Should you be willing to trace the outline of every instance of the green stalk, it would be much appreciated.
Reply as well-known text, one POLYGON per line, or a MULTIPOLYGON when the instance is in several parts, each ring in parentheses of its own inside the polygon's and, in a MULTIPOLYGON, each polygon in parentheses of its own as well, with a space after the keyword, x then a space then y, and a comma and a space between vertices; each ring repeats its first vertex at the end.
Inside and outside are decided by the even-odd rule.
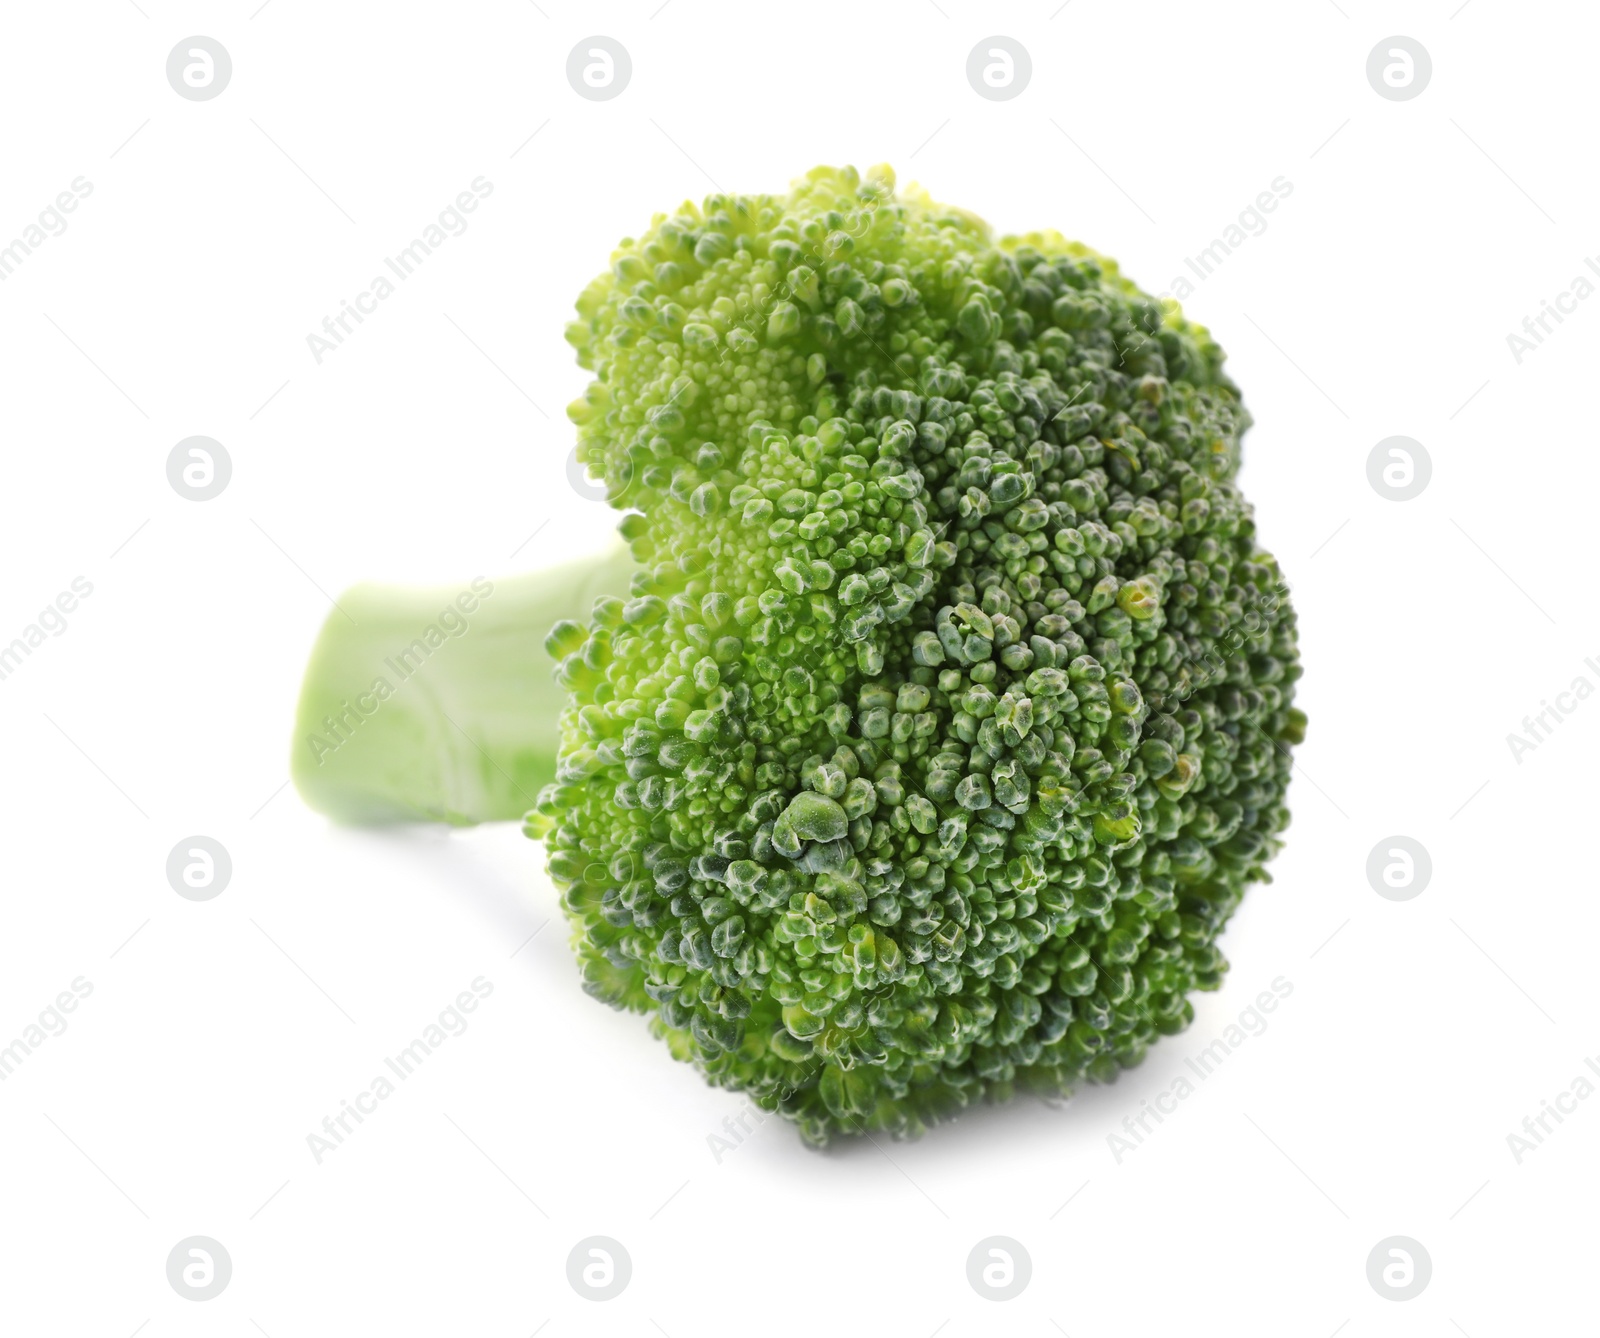
POLYGON ((554 778, 558 716, 567 695, 552 679, 553 662, 542 646, 545 635, 559 619, 586 619, 596 595, 625 595, 635 565, 625 549, 530 575, 425 588, 360 584, 344 594, 322 628, 307 666, 298 706, 291 755, 291 775, 306 804, 342 822, 362 824, 437 820, 455 825, 519 818, 534 805, 539 789, 554 778))

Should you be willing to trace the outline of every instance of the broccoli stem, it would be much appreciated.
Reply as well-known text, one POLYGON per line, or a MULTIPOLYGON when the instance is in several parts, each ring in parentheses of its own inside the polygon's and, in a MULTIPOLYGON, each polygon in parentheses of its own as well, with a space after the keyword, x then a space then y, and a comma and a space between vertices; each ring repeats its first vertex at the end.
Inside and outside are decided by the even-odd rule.
POLYGON ((625 594, 635 565, 625 549, 520 577, 423 588, 362 584, 346 592, 324 624, 309 660, 300 696, 291 753, 291 775, 306 804, 342 822, 362 824, 433 820, 458 825, 519 818, 534 805, 539 789, 555 777, 559 715, 568 694, 552 680, 553 662, 542 646, 546 634, 558 619, 585 619, 596 595, 625 594))

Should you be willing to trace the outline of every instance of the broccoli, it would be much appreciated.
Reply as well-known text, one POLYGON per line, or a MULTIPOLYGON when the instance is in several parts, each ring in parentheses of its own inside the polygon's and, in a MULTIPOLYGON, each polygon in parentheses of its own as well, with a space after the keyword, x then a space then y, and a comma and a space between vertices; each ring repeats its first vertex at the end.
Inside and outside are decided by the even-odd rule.
MULTIPOLYGON (((351 776, 317 791, 298 766, 303 791, 326 808, 472 820, 528 807, 526 832, 544 841, 588 991, 615 1006, 645 1013, 676 1056, 794 1122, 808 1143, 866 1130, 908 1137, 978 1101, 1107 1081, 1192 1019, 1191 991, 1218 988, 1227 964, 1215 940, 1281 843, 1291 754, 1306 721, 1291 703, 1299 669, 1295 620, 1275 558, 1256 545, 1253 515, 1234 482, 1248 416, 1209 333, 1123 278, 1113 261, 1052 231, 997 239, 978 217, 905 190, 883 169, 814 169, 785 196, 717 195, 654 220, 581 295, 568 337, 595 380, 571 409, 583 463, 604 480, 637 568, 629 585, 558 621, 545 642, 565 697, 553 760, 517 722, 517 690, 535 671, 524 637, 507 631, 515 663, 487 674, 492 706, 449 743, 454 767, 473 778, 442 802, 438 763, 424 755, 449 729, 411 730, 386 760, 355 758, 376 738, 351 732, 351 776), (497 727, 523 741, 490 758, 497 727), (554 771, 530 806, 530 779, 554 771)), ((474 662, 500 653, 469 630, 442 671, 468 714, 474 662)), ((529 685, 524 704, 546 729, 547 700, 529 685)), ((353 635, 335 613, 324 639, 353 635)))
POLYGON ((297 712, 290 773, 307 804, 344 822, 442 821, 456 825, 519 818, 532 807, 541 787, 555 778, 559 716, 567 694, 552 679, 543 641, 553 622, 587 615, 595 596, 626 588, 635 565, 625 549, 604 558, 504 580, 476 579, 458 586, 415 589, 363 584, 342 594, 308 661, 297 712))

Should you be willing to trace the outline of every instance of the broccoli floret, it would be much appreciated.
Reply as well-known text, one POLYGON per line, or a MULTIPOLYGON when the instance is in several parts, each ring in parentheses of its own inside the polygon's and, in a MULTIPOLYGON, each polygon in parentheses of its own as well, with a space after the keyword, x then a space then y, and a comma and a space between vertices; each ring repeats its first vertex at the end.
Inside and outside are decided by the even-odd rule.
POLYGON ((981 1098, 1110 1079, 1192 1018, 1191 990, 1217 988, 1226 967, 1216 936, 1281 842, 1292 744, 1302 737, 1295 624, 1274 559, 1255 544, 1253 515, 1234 484, 1247 415, 1209 334, 1123 279, 1113 261, 1052 232, 996 239, 977 217, 895 189, 890 171, 814 170, 786 197, 718 195, 653 222, 582 295, 569 338, 596 379, 572 409, 582 460, 606 481, 640 570, 626 599, 601 600, 587 626, 564 622, 547 643, 572 698, 562 717, 558 774, 526 826, 546 843, 590 992, 612 1004, 653 1014, 656 1031, 711 1079, 793 1119, 809 1142, 863 1129, 907 1136, 981 1098))
MULTIPOLYGON (((589 992, 646 1014, 674 1054, 795 1123, 809 1143, 864 1130, 909 1137, 976 1101, 1109 1080, 1192 1019, 1191 992, 1217 988, 1227 967, 1216 938, 1281 843, 1292 746, 1303 737, 1295 621, 1275 559, 1256 545, 1253 517, 1234 482, 1247 415, 1210 334, 1122 278, 1114 261, 1053 232, 995 239, 981 219, 895 187, 891 171, 816 168, 786 196, 716 196, 655 219, 582 294, 568 337, 595 379, 571 409, 581 459, 606 485, 637 568, 627 589, 566 613, 544 641, 565 694, 556 753, 526 743, 497 778, 442 727, 415 728, 393 748, 450 749, 475 781, 440 800, 439 763, 360 762, 371 735, 350 740, 355 770, 312 795, 323 808, 397 815, 473 820, 518 812, 530 778, 555 770, 524 825, 545 843, 589 992)), ((501 671, 471 746, 487 758, 496 730, 516 732, 503 689, 536 658, 513 636, 501 671)), ((469 656, 445 671, 464 711, 476 668, 469 656)), ((323 641, 352 635, 334 615, 323 641)))

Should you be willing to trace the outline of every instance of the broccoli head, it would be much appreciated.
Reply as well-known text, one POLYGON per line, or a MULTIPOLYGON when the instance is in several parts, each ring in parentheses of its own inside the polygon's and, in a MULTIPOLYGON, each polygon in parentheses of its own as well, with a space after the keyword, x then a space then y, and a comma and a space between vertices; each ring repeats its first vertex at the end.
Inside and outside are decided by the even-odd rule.
POLYGON ((594 380, 572 408, 582 462, 605 482, 638 568, 628 597, 600 597, 586 621, 563 619, 545 641, 566 692, 555 771, 525 825, 545 843, 590 993, 652 1017, 656 1032, 710 1079, 792 1119, 809 1142, 863 1130, 908 1136, 978 1100, 1110 1079, 1192 1018, 1191 992, 1217 987, 1227 967, 1216 938, 1281 841, 1292 745, 1302 738, 1295 621, 1275 559, 1256 545, 1253 515, 1234 482, 1248 416, 1208 332, 1122 277, 1115 262, 1052 231, 997 239, 977 216, 896 188, 890 170, 815 169, 785 195, 717 195, 654 220, 583 293, 568 336, 594 380))

